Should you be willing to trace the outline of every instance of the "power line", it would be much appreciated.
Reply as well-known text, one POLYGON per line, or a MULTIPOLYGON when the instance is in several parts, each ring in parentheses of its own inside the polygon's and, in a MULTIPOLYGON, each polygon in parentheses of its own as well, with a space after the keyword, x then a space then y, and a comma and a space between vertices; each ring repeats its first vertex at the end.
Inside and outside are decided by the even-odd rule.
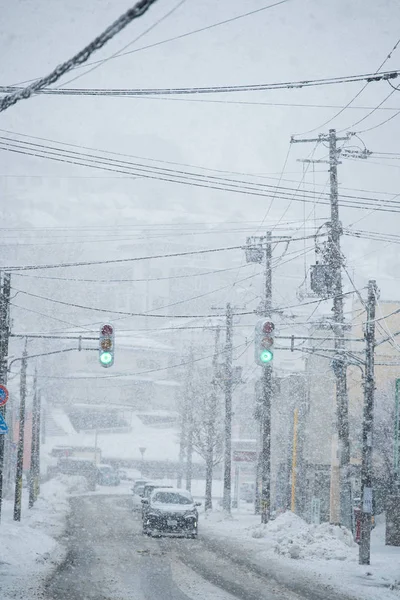
MULTIPOLYGON (((177 368, 191 364, 195 362, 199 362, 213 357, 213 355, 208 355, 206 356, 200 357, 189 361, 163 367, 156 368, 134 373, 120 373, 104 376, 92 375, 94 376, 76 376, 78 377, 59 376, 37 375, 38 378, 47 379, 81 380, 84 379, 114 379, 124 377, 135 377, 141 375, 164 371, 177 368)), ((233 350, 243 347, 245 344, 245 342, 234 347, 233 350)), ((225 351, 224 347, 217 353, 222 355, 225 351)))
MULTIPOLYGON (((118 56, 125 50, 129 47, 134 44, 167 19, 179 8, 187 1, 185 0, 180 0, 175 6, 151 25, 143 32, 130 42, 121 48, 121 49, 110 56, 100 61, 96 61, 97 64, 95 64, 85 72, 75 76, 71 79, 64 83, 65 86, 87 75, 106 63, 112 59, 118 56)), ((84 66, 88 66, 87 64, 84 66)))
POLYGON ((161 258, 168 258, 182 256, 195 255, 232 250, 241 249, 241 246, 231 246, 231 247, 208 249, 175 253, 154 255, 141 257, 136 257, 121 259, 112 259, 96 261, 83 261, 67 263, 61 263, 38 265, 12 266, 4 266, 3 271, 15 271, 34 270, 56 268, 60 268, 95 265, 110 264, 131 262, 143 260, 149 260, 161 258))
MULTIPOLYGON (((61 146, 67 146, 73 148, 77 148, 80 150, 88 150, 104 154, 150 162, 152 162, 200 170, 216 173, 265 179, 272 179, 294 183, 299 183, 294 180, 283 179, 282 174, 283 169, 277 173, 280 177, 270 177, 265 174, 250 173, 241 171, 235 171, 224 169, 218 169, 190 163, 184 163, 162 159, 157 159, 102 149, 65 142, 61 142, 50 138, 29 135, 0 128, 0 132, 5 133, 11 136, 17 136, 54 144, 61 146)), ((389 192, 371 191, 362 189, 342 187, 342 189, 353 191, 363 192, 393 196, 394 194, 389 192)), ((155 223, 154 226, 163 225, 167 225, 171 227, 174 225, 182 225, 177 223, 173 224, 169 223, 159 224, 155 223)), ((137 224, 126 226, 129 227, 144 227, 143 225, 137 224)), ((4 137, 3 139, 7 140, 11 139, 14 141, 21 142, 14 138, 4 137)), ((284 188, 293 192, 295 188, 284 188)), ((192 225, 197 224, 210 224, 208 223, 191 223, 192 225)), ((372 154, 386 154, 379 152, 375 152, 372 154)), ((50 148, 46 144, 41 147, 50 148)), ((114 228, 114 226, 105 226, 108 228, 114 228)), ((325 187, 327 184, 319 184, 325 187)), ((136 164, 128 162, 125 164, 136 164)), ((151 226, 147 223, 146 227, 151 226)), ((278 186, 269 186, 273 188, 278 186)), ((248 223, 242 221, 239 223, 248 223)), ((62 151, 60 148, 56 150, 62 151)), ((310 157, 313 152, 311 150, 310 157)), ((397 111, 400 109, 393 109, 397 111)))
MULTIPOLYGON (((109 163, 111 159, 106 160, 101 157, 88 158, 85 154, 74 152, 65 153, 56 148, 50 151, 41 149, 37 152, 25 149, 27 145, 41 146, 40 145, 16 141, 19 146, 14 143, 8 143, 0 141, 0 149, 57 161, 110 171, 139 175, 140 177, 199 187, 263 197, 270 197, 269 193, 262 193, 262 190, 274 190, 276 195, 276 186, 265 184, 255 183, 212 176, 203 176, 198 174, 142 165, 137 166, 127 161, 111 161, 116 164, 109 167, 102 163, 109 163), (74 155, 82 156, 81 160, 76 160, 74 155), (83 163, 82 159, 90 163, 83 163), (123 168, 118 168, 121 163, 123 168)), ((400 202, 396 202, 366 197, 341 194, 340 197, 348 208, 374 208, 379 211, 388 212, 396 212, 392 208, 400 208, 400 202), (378 201, 378 208, 373 204, 378 201)), ((303 191, 303 197, 297 201, 315 203, 314 193, 303 191)), ((280 198, 284 199, 293 194, 293 188, 280 186, 280 198)), ((328 197, 326 201, 320 200, 316 203, 328 205, 328 197)))
MULTIPOLYGON (((136 316, 144 317, 167 318, 205 318, 223 316, 223 314, 219 315, 177 315, 153 314, 149 311, 142 313, 136 313, 128 311, 121 311, 109 309, 104 309, 97 307, 92 307, 63 301, 47 297, 21 290, 12 289, 27 296, 70 307, 110 314, 121 315, 129 317, 136 316)), ((219 290, 215 290, 210 292, 196 296, 187 300, 180 301, 164 306, 159 309, 166 308, 192 300, 199 298, 219 290)), ((236 313, 242 315, 252 314, 252 311, 248 312, 236 313)))
POLYGON ((139 0, 136 5, 127 11, 120 17, 101 34, 82 50, 72 58, 60 65, 47 76, 41 78, 24 88, 13 91, 0 100, 0 112, 2 112, 19 101, 30 98, 33 94, 38 93, 43 89, 55 82, 63 75, 78 65, 85 63, 94 52, 100 49, 110 40, 135 19, 143 15, 156 0, 139 0))
MULTIPOLYGON (((266 91, 280 89, 295 89, 352 83, 360 81, 375 82, 384 81, 397 78, 400 74, 400 70, 393 70, 377 75, 373 73, 336 77, 296 81, 278 82, 255 84, 216 86, 172 88, 123 88, 117 89, 95 88, 39 88, 36 92, 32 91, 32 93, 51 95, 84 96, 106 96, 110 97, 131 96, 151 96, 164 95, 162 96, 201 94, 212 94, 266 91)), ((21 95, 25 88, 21 88, 10 86, 0 86, 0 92, 6 93, 12 92, 16 95, 21 95)), ((0 112, 2 104, 8 96, 0 102, 0 112)))
MULTIPOLYGON (((83 65, 76 65, 73 70, 95 65, 100 65, 109 60, 130 54, 153 48, 164 44, 188 37, 192 35, 218 27, 261 12, 287 2, 291 0, 282 0, 271 4, 267 5, 251 11, 208 25, 204 27, 181 34, 143 46, 127 52, 118 51, 115 55, 108 58, 90 62, 83 65)), ((33 80, 29 80, 21 83, 28 83, 33 80)))
MULTIPOLYGON (((295 135, 302 135, 309 134, 322 129, 342 114, 345 110, 349 109, 355 100, 362 94, 369 84, 368 80, 364 85, 351 99, 344 107, 341 107, 339 111, 332 117, 319 126, 308 131, 295 135)), ((393 53, 397 48, 400 42, 400 39, 399 39, 388 54, 375 72, 376 75, 391 57, 393 53)), ((378 107, 372 110, 377 110, 381 107, 378 107)))

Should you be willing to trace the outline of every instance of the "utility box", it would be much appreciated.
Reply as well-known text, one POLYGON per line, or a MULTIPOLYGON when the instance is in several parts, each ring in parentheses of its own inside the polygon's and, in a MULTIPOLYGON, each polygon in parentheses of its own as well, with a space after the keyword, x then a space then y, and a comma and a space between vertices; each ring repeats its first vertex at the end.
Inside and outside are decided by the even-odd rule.
POLYGON ((323 264, 317 264, 311 266, 310 273, 310 280, 311 290, 320 297, 324 297, 328 296, 332 294, 334 290, 334 273, 330 265, 323 264))
POLYGON ((387 496, 386 503, 386 525, 385 544, 392 546, 400 546, 400 495, 396 495, 387 496))

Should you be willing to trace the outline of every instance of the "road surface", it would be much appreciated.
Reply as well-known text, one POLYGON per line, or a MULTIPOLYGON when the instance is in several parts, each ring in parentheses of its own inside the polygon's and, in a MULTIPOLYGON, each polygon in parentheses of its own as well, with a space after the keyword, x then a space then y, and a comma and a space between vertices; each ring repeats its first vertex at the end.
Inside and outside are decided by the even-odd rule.
POLYGON ((130 497, 93 495, 74 498, 72 502, 72 510, 66 535, 68 553, 65 561, 49 579, 46 589, 46 600, 236 600, 318 600, 315 595, 300 595, 284 588, 271 579, 257 575, 245 566, 234 563, 220 553, 212 550, 206 542, 201 539, 201 520, 199 538, 195 540, 168 537, 155 539, 142 536, 140 520, 130 511, 130 497))

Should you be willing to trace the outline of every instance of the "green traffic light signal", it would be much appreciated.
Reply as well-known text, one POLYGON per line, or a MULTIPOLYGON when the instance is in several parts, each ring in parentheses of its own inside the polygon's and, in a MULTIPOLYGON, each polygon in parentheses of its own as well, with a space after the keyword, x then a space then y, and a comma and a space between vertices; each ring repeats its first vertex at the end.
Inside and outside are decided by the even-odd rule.
POLYGON ((264 350, 260 355, 260 361, 265 364, 265 363, 269 363, 273 358, 273 353, 269 350, 264 350))
POLYGON ((113 358, 112 354, 109 352, 104 352, 100 354, 100 362, 104 365, 108 365, 112 362, 113 358))

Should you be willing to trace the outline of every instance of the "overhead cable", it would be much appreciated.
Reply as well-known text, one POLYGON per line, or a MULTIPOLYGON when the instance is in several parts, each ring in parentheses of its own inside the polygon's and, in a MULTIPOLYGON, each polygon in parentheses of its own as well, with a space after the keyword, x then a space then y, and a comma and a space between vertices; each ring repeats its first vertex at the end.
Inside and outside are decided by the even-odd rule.
MULTIPOLYGON (((100 88, 51 88, 39 87, 35 93, 33 89, 31 93, 51 95, 84 96, 109 96, 113 97, 128 96, 154 96, 161 95, 166 96, 175 95, 212 94, 266 91, 280 89, 295 89, 352 83, 360 81, 375 82, 384 81, 397 78, 400 74, 400 70, 394 70, 378 74, 370 73, 366 74, 294 81, 261 83, 262 84, 251 84, 216 86, 171 88, 118 88, 114 89, 100 88)), ((0 92, 20 95, 28 88, 21 88, 13 86, 0 86, 0 92)), ((8 96, 0 102, 0 110, 4 101, 8 96)))
POLYGON ((78 65, 85 63, 94 52, 100 49, 110 40, 135 19, 143 15, 156 0, 140 0, 134 6, 127 11, 120 17, 101 34, 82 50, 72 58, 57 67, 47 76, 41 78, 24 88, 20 88, 13 90, 0 100, 0 113, 21 100, 30 98, 33 94, 40 93, 41 90, 54 83, 63 75, 78 65))

